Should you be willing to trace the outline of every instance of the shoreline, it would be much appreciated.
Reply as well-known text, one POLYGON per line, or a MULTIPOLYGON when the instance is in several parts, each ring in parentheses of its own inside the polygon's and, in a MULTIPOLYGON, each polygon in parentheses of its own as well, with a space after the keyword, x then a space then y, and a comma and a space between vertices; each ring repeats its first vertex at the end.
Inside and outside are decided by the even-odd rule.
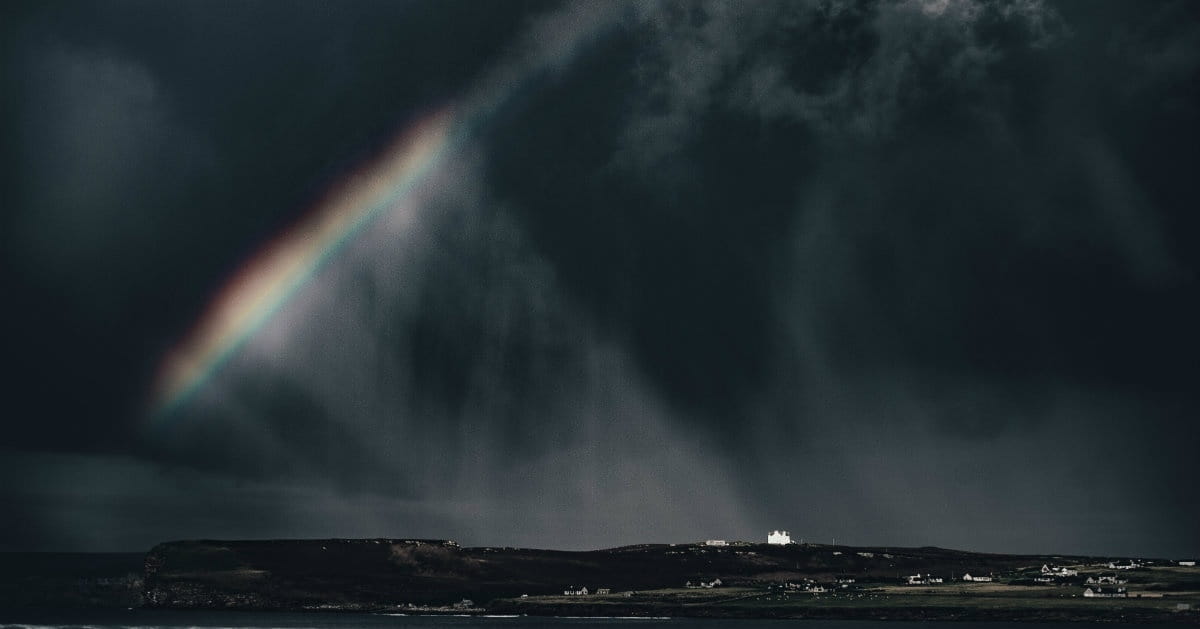
POLYGON ((1002 622, 1045 623, 1049 622, 1134 624, 1153 623, 1200 626, 1200 615, 1194 610, 1186 612, 1147 608, 1092 608, 1075 606, 1053 609, 1035 609, 1016 607, 978 608, 930 606, 830 607, 802 607, 792 606, 751 610, 712 605, 690 606, 591 604, 511 604, 498 601, 493 606, 468 610, 411 610, 393 607, 339 606, 330 605, 295 607, 278 606, 248 607, 131 607, 127 608, 51 607, 0 607, 0 621, 6 621, 5 615, 45 614, 90 615, 95 613, 188 615, 205 613, 232 614, 362 615, 397 617, 419 617, 473 618, 502 620, 528 618, 575 620, 632 620, 659 621, 682 619, 692 620, 830 620, 894 622, 1002 622))

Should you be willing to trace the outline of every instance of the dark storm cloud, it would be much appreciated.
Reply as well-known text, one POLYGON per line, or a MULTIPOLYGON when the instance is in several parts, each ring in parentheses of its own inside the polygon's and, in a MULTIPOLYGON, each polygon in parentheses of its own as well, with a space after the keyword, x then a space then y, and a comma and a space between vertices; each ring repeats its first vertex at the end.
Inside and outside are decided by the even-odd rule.
POLYGON ((20 258, 40 283, 61 286, 73 307, 92 310, 111 323, 119 320, 120 305, 135 298, 146 261, 163 255, 157 242, 173 218, 165 209, 178 202, 179 190, 188 188, 199 176, 213 172, 211 145, 175 119, 174 105, 168 101, 161 85, 141 63, 99 51, 51 44, 33 54, 17 96, 26 115, 19 128, 25 211, 14 219, 13 238, 22 249, 20 258))
POLYGON ((27 307, 6 312, 21 365, 17 377, 18 407, 37 408, 44 421, 17 424, 13 443, 55 447, 127 449, 150 375, 163 351, 185 331, 210 295, 249 253, 303 210, 335 177, 374 152, 407 120, 459 92, 524 23, 526 7, 484 8, 459 4, 383 3, 333 9, 319 3, 242 3, 215 8, 203 3, 123 3, 6 5, 4 73, 6 155, 12 202, 5 207, 6 282, 27 307), (67 381, 75 395, 63 395, 56 386, 67 381), (473 42, 471 47, 459 46, 456 36, 473 42))
MULTIPOLYGON (((615 41, 600 61, 550 90, 493 138, 492 183, 515 206, 571 291, 608 325, 627 334, 639 363, 687 423, 718 433, 751 493, 779 478, 804 478, 801 504, 854 511, 842 518, 818 517, 830 533, 859 520, 900 523, 956 505, 941 525, 923 522, 929 543, 975 527, 960 519, 983 503, 1004 459, 1049 442, 1068 450, 1066 468, 1095 470, 1119 455, 1106 435, 1143 425, 1127 456, 1145 466, 1145 485, 1109 479, 1120 517, 1182 541, 1195 508, 1175 491, 1197 437, 1189 409, 1196 334, 1184 321, 1196 315, 1195 268, 1185 236, 1169 228, 1187 219, 1180 200, 1192 197, 1185 177, 1147 185, 1150 158, 1137 149, 1160 141, 1194 164, 1196 151, 1180 147, 1175 134, 1195 125, 1194 63, 1183 70, 1196 21, 1149 45, 1172 61, 1147 74, 1127 38, 1147 27, 1111 30, 1039 3, 665 4, 642 10, 625 41, 615 41), (939 502, 938 464, 963 454, 992 462, 957 472, 962 491, 939 502), (1130 132, 1155 128, 1163 114, 1180 123, 1151 139, 1130 132), (867 470, 853 499, 830 488, 867 470), (876 509, 883 494, 904 496, 901 513, 876 509), (861 443, 882 432, 896 448, 879 450, 861 443), (822 434, 843 434, 847 423, 862 430, 830 445, 822 434), (812 469, 795 456, 820 456, 828 467, 812 469), (882 479, 908 478, 924 467, 912 484, 897 488, 882 479), (575 115, 562 115, 563 102, 579 102, 575 115)), ((1012 462, 1012 487, 1046 484, 1064 501, 1097 472, 1069 473, 1045 462, 1026 467, 1012 462)), ((1079 517, 1040 526, 1043 545, 1068 544, 1079 517)), ((767 511, 804 519, 808 509, 766 498, 767 511)), ((1163 16, 1125 15, 1161 24, 1163 16)))
MULTIPOLYGON (((628 324, 636 330, 654 329, 640 346, 651 363, 662 360, 687 373, 695 352, 712 352, 694 367, 696 382, 678 382, 679 397, 708 396, 704 373, 727 383, 742 369, 752 384, 762 379, 758 367, 773 351, 754 338, 774 300, 793 289, 818 304, 807 313, 825 350, 859 370, 875 360, 929 363, 930 369, 952 369, 976 359, 984 369, 1022 373, 1044 359, 1048 370, 1076 373, 1084 363, 1132 380, 1134 359, 1096 361, 1084 346, 1097 318, 1148 329, 1128 305, 1109 304, 1108 291, 1143 293, 1194 310, 1183 289, 1190 278, 1175 268, 1176 245, 1124 159, 1103 116, 1045 105, 1066 98, 1055 86, 1083 68, 1058 12, 1038 4, 908 3, 880 6, 819 3, 811 6, 761 4, 749 9, 670 5, 648 17, 649 43, 632 70, 588 74, 544 99, 548 109, 573 88, 613 97, 604 106, 587 97, 578 115, 553 118, 533 107, 522 122, 538 121, 536 135, 501 131, 496 151, 541 161, 535 176, 515 176, 528 161, 494 159, 496 187, 533 206, 528 219, 561 266, 604 308, 639 308, 668 293, 628 324), (590 265, 609 244, 610 266, 590 265), (722 336, 734 336, 736 348, 721 349, 722 336), (581 118, 589 120, 589 130, 570 133, 581 118), (824 47, 849 54, 803 54, 824 47), (801 39, 805 46, 761 46, 801 39), (675 345, 657 347, 675 334, 685 335, 675 345)), ((1172 349, 1155 343, 1162 369, 1154 375, 1177 381, 1188 372, 1172 349)), ((756 394, 752 386, 730 396, 756 394)))
MULTIPOLYGON (((33 470, 30 481, 3 493, 22 512, 9 533, 46 547, 125 548, 171 536, 447 535, 467 542, 582 547, 720 536, 753 538, 780 525, 812 541, 955 546, 980 550, 1172 554, 1197 552, 1187 464, 1196 446, 1197 302, 1194 212, 1200 22, 1185 3, 941 2, 684 3, 536 6, 521 14, 469 5, 392 4, 326 11, 322 5, 233 5, 230 16, 199 6, 126 5, 175 36, 144 35, 100 10, 30 10, 20 24, 20 155, 31 183, 12 218, 10 255, 24 287, 69 304, 84 351, 68 382, 106 365, 134 365, 133 376, 104 375, 79 402, 51 404, 46 428, 19 428, 17 443, 90 454, 6 454, 5 479, 33 470), (414 114, 450 99, 489 106, 474 138, 407 201, 417 213, 382 218, 300 291, 183 410, 141 432, 131 411, 152 359, 246 251, 414 114), (200 514, 185 496, 217 500, 223 508, 200 514), (102 291, 113 272, 130 278, 122 290, 102 291), (96 523, 93 534, 71 533, 73 521, 96 523), (160 501, 180 515, 151 517, 160 501), (94 420, 67 411, 96 407, 94 420), (70 425, 78 436, 48 438, 70 425), (121 331, 105 346, 101 329, 121 331)), ((58 374, 69 344, 57 339, 39 353, 25 340, 30 384, 58 374)), ((48 338, 57 326, 25 313, 18 321, 48 338)))

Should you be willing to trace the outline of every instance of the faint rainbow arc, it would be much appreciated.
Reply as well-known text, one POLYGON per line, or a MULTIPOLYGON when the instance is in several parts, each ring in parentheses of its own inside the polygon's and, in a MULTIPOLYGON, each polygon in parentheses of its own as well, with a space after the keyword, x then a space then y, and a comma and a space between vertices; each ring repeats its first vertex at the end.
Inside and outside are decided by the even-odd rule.
POLYGON ((617 5, 581 3, 539 24, 530 40, 537 42, 539 53, 521 60, 520 64, 501 67, 456 106, 446 107, 412 125, 381 156, 350 176, 346 184, 334 190, 306 216, 247 261, 215 297, 186 337, 169 351, 160 366, 152 393, 151 419, 173 415, 172 410, 194 395, 324 264, 354 236, 424 180, 434 168, 477 132, 481 122, 495 118, 505 107, 540 80, 565 68, 575 55, 620 23, 626 11, 617 5))
POLYGON ((408 127, 378 158, 351 175, 302 218, 241 265, 239 271, 222 288, 184 339, 168 352, 159 367, 153 388, 152 417, 162 418, 193 396, 267 321, 357 233, 394 206, 428 176, 466 132, 455 123, 454 109, 448 106, 408 127))

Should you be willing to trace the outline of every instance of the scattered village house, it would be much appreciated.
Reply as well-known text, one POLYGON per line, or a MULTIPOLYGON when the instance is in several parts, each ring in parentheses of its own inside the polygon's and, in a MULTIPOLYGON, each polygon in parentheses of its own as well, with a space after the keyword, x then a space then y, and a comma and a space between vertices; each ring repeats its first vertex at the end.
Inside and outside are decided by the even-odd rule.
POLYGON ((938 584, 943 583, 943 578, 939 577, 934 577, 930 574, 922 575, 918 574, 916 575, 910 575, 906 577, 906 583, 909 585, 921 585, 938 584))
POLYGON ((585 596, 589 594, 588 588, 584 587, 569 586, 568 588, 564 590, 564 596, 585 596))
POLYGON ((1179 561, 1177 565, 1187 567, 1192 567, 1196 566, 1196 561, 1192 560, 1186 560, 1184 561, 1179 561))
POLYGON ((993 577, 980 575, 981 576, 974 576, 968 573, 963 575, 962 580, 970 582, 989 582, 993 581, 993 577))
POLYGON ((595 591, 597 595, 607 595, 611 593, 611 589, 609 588, 599 588, 595 591))
POLYGON ((1130 560, 1123 564, 1115 562, 1108 562, 1108 569, 1124 570, 1128 570, 1135 569, 1142 566, 1132 560, 1130 560))
POLYGON ((1090 598, 1127 598, 1127 594, 1125 588, 1119 588, 1115 590, 1106 590, 1098 587, 1094 589, 1089 587, 1085 589, 1083 596, 1090 598))
POLYGON ((1078 576, 1078 571, 1074 569, 1070 569, 1065 567, 1051 566, 1043 564, 1041 571, 1042 574, 1049 574, 1060 577, 1065 577, 1078 576))
POLYGON ((1129 580, 1120 578, 1115 574, 1113 575, 1101 575, 1097 577, 1093 576, 1086 579, 1085 583, 1089 585, 1102 585, 1109 584, 1114 585, 1125 584, 1129 580))
POLYGON ((706 546, 723 547, 728 545, 726 540, 706 540, 705 543, 706 546))
POLYGON ((769 533, 767 543, 774 545, 786 545, 791 543, 790 534, 786 531, 780 531, 776 530, 769 533))

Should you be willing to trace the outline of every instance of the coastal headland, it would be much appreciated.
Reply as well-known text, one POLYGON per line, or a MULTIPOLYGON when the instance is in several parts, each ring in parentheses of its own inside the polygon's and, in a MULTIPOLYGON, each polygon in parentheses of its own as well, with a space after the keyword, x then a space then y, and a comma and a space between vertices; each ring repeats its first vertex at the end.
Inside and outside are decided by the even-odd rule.
POLYGON ((1087 620, 1200 622, 1200 569, 1171 560, 1104 557, 985 554, 935 548, 896 548, 730 542, 640 545, 590 551, 562 551, 497 547, 465 548, 446 540, 388 539, 331 539, 255 541, 178 541, 158 545, 145 556, 142 604, 153 609, 332 610, 419 614, 472 613, 577 616, 675 616, 698 617, 1007 620, 1087 620))

